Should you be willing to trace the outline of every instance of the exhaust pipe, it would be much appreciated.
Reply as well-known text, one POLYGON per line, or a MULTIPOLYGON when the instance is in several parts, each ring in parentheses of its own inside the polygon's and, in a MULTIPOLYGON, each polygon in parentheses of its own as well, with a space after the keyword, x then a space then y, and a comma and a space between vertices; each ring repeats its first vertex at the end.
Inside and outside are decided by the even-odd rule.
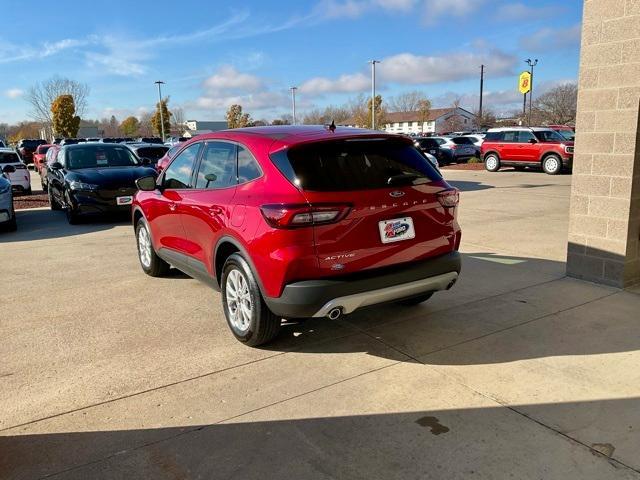
POLYGON ((456 282, 457 279, 455 279, 451 281, 446 288, 446 290, 447 290, 451 289, 456 282))
POLYGON ((339 318, 342 314, 342 309, 341 307, 338 307, 334 308, 328 312, 327 317, 332 320, 335 320, 339 318))

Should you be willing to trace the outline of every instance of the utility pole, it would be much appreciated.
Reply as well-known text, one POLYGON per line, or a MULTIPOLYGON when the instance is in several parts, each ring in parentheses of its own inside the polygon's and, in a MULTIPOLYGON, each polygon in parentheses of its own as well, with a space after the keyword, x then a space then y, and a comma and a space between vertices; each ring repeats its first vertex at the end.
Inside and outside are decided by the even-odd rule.
POLYGON ((532 109, 533 87, 533 80, 534 68, 538 63, 538 59, 530 60, 532 59, 527 59, 526 62, 530 67, 530 72, 531 76, 530 81, 531 87, 529 93, 529 109, 528 126, 531 126, 532 114, 532 109))
POLYGON ((163 81, 156 81, 155 84, 157 84, 158 88, 159 102, 160 118, 161 122, 161 129, 162 141, 164 144, 165 140, 164 120, 163 117, 162 99, 161 90, 161 85, 166 83, 163 81))
POLYGON ((291 86, 293 87, 290 87, 292 98, 292 121, 293 125, 297 125, 296 118, 296 92, 298 88, 295 86, 291 86))
POLYGON ((371 108, 371 120, 372 130, 375 130, 375 110, 376 88, 375 65, 382 62, 376 60, 370 61, 372 68, 372 85, 371 108))
MULTIPOLYGON (((479 108, 478 115, 480 122, 482 122, 483 114, 483 94, 484 72, 484 67, 486 67, 482 64, 481 66, 480 87, 479 108)), ((482 127, 482 124, 478 126, 482 127)))

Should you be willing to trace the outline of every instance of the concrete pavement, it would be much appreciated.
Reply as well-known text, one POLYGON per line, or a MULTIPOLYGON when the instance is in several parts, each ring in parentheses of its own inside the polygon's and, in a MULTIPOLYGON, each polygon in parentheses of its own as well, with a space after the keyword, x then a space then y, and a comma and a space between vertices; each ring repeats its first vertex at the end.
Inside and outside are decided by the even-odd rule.
POLYGON ((622 291, 563 278, 570 176, 553 177, 536 173, 447 171, 445 175, 462 190, 463 273, 457 286, 417 308, 377 307, 333 322, 325 319, 291 323, 273 345, 254 350, 238 344, 227 330, 216 293, 178 272, 164 279, 149 279, 138 266, 131 226, 106 222, 69 227, 60 213, 40 210, 18 212, 19 232, 0 236, 0 279, 10 285, 1 296, 0 345, 0 478, 510 478, 640 478, 640 356, 639 291, 622 291))

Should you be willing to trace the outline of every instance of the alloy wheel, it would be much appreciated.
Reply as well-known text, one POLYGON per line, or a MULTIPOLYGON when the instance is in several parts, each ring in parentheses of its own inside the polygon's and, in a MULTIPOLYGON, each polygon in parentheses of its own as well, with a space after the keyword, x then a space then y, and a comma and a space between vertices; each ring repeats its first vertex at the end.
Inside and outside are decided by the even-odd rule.
POLYGON ((246 332, 250 326, 253 310, 253 306, 248 282, 243 273, 237 269, 233 269, 228 274, 225 287, 228 313, 230 322, 238 332, 246 332))

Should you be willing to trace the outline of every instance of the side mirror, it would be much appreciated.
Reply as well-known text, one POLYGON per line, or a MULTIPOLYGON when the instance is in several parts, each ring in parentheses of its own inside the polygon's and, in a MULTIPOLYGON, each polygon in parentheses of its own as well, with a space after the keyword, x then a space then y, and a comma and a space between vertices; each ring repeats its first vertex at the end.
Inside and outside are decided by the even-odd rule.
POLYGON ((135 183, 137 187, 140 191, 152 191, 156 190, 156 178, 153 176, 147 176, 136 179, 135 183))
POLYGON ((56 161, 57 162, 54 162, 48 167, 52 170, 59 170, 63 169, 63 167, 61 163, 56 161))
POLYGON ((2 172, 7 174, 14 173, 16 170, 14 166, 10 165, 7 165, 2 168, 2 172))
POLYGON ((533 144, 538 143, 536 139, 531 138, 531 139, 528 140, 528 143, 533 144))

